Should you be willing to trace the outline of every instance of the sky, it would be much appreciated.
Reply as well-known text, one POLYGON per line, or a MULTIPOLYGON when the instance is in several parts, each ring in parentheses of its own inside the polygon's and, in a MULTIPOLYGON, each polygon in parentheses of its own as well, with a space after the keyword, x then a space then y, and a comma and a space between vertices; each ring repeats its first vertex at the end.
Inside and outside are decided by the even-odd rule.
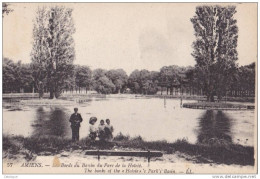
MULTIPOLYGON (((191 45, 195 39, 193 26, 190 20, 195 14, 195 7, 201 4, 195 3, 61 3, 59 4, 73 9, 73 18, 76 30, 74 36, 76 56, 75 64, 85 65, 89 66, 92 70, 97 68, 110 69, 115 69, 122 68, 129 74, 136 69, 145 69, 159 71, 161 67, 169 65, 177 65, 182 66, 195 65, 195 61, 191 54, 193 50, 191 45)), ((48 6, 51 4, 43 3, 11 3, 11 7, 14 11, 7 15, 3 19, 3 56, 11 59, 16 62, 20 60, 24 63, 30 63, 31 60, 30 55, 32 48, 32 37, 33 21, 35 17, 35 12, 39 6, 48 6)), ((238 36, 238 65, 246 65, 257 61, 257 3, 240 3, 234 4, 237 8, 236 18, 239 31, 238 36)))

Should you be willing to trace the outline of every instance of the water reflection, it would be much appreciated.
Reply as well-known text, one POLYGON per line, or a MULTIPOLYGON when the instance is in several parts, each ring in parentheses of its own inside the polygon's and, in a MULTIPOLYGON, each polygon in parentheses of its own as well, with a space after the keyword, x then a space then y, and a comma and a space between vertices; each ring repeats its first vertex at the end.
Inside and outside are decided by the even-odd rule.
POLYGON ((201 144, 224 143, 231 143, 232 139, 230 131, 231 127, 231 119, 221 111, 219 111, 207 110, 202 116, 199 123, 199 131, 197 139, 197 142, 201 144))
MULTIPOLYGON (((205 144, 212 142, 232 142, 250 146, 254 146, 254 111, 210 111, 195 109, 180 108, 180 101, 176 99, 142 98, 130 98, 107 98, 103 100, 96 100, 96 97, 91 101, 79 103, 69 106, 52 107, 50 106, 35 106, 9 105, 13 108, 20 108, 23 110, 12 110, 4 105, 3 110, 3 134, 16 136, 19 135, 26 137, 32 136, 51 135, 71 138, 71 132, 69 118, 72 113, 75 106, 78 107, 83 119, 80 130, 80 139, 87 138, 89 126, 88 119, 95 115, 99 120, 109 118, 115 130, 114 136, 121 132, 125 135, 130 135, 130 137, 142 136, 143 139, 148 141, 165 140, 169 142, 173 142, 179 139, 187 139, 189 143, 194 144, 198 143, 205 144)), ((188 100, 184 102, 194 102, 188 100)))
POLYGON ((43 107, 39 107, 41 108, 38 108, 36 114, 36 118, 34 122, 33 120, 32 127, 34 128, 33 133, 32 135, 35 136, 46 135, 50 136, 50 135, 54 136, 67 137, 69 134, 70 132, 68 119, 67 121, 68 117, 64 111, 65 110, 60 108, 54 107, 55 108, 50 108, 50 111, 46 111, 43 107))
POLYGON ((36 119, 38 119, 35 121, 43 121, 46 116, 45 112, 43 107, 39 107, 36 111, 36 115, 37 115, 36 119))

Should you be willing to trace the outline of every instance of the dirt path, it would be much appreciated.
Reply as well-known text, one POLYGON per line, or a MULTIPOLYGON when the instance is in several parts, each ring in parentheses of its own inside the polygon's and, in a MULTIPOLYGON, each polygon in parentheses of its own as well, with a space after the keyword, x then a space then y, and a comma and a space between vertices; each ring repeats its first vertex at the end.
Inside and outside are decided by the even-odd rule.
POLYGON ((152 158, 149 164, 146 158, 138 157, 125 157, 105 156, 101 156, 99 162, 97 156, 87 156, 83 150, 76 150, 72 152, 63 152, 57 155, 41 156, 35 156, 33 160, 27 162, 25 159, 19 158, 15 160, 5 159, 3 161, 3 173, 7 174, 8 173, 57 173, 75 173, 82 174, 86 173, 91 174, 91 173, 102 174, 136 174, 140 173, 149 174, 176 174, 185 173, 189 174, 192 173, 196 174, 207 173, 213 174, 211 173, 252 173, 256 172, 256 168, 252 166, 228 165, 208 163, 205 164, 197 163, 190 157, 177 152, 173 154, 164 154, 163 157, 156 158, 152 158), (11 167, 7 167, 7 163, 13 163, 11 167))

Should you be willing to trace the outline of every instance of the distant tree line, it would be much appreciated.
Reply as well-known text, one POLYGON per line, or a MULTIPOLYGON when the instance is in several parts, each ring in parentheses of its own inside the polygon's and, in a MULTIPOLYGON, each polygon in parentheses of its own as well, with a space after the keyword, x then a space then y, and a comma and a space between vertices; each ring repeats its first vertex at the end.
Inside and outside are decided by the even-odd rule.
MULTIPOLYGON (((77 65, 73 65, 72 70, 72 74, 69 70, 69 77, 64 80, 64 84, 61 92, 81 93, 90 90, 94 90, 102 94, 128 93, 139 94, 145 94, 149 95, 158 93, 165 91, 170 95, 174 95, 174 92, 185 93, 191 95, 206 95, 206 93, 203 89, 202 80, 201 82, 199 71, 197 71, 195 67, 187 66, 189 67, 169 66, 165 66, 160 69, 160 71, 135 70, 128 76, 123 69, 111 69, 113 70, 96 69, 92 71, 88 66, 77 65)), ((28 64, 24 64, 20 61, 16 63, 9 59, 4 57, 3 62, 3 93, 17 93, 24 92, 26 93, 39 92, 38 75, 34 69, 33 63, 28 64)), ((255 62, 249 65, 238 67, 232 75, 232 80, 229 82, 230 88, 222 92, 230 96, 254 96, 255 90, 255 62)), ((50 92, 50 91, 47 79, 42 81, 44 87, 43 92, 50 92)))

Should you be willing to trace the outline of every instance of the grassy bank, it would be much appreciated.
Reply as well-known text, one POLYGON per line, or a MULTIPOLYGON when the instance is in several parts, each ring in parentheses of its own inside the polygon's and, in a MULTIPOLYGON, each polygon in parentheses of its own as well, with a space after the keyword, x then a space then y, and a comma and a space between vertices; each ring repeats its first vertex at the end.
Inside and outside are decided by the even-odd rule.
POLYGON ((184 108, 201 109, 211 109, 228 110, 241 110, 254 109, 254 105, 252 104, 253 105, 236 104, 229 103, 217 102, 200 102, 198 103, 184 103, 183 106, 184 108))
POLYGON ((140 137, 131 138, 125 135, 119 134, 114 138, 113 142, 101 143, 98 141, 94 142, 94 143, 87 139, 83 139, 75 143, 68 139, 57 137, 42 136, 25 138, 20 136, 15 137, 3 136, 3 158, 11 158, 15 159, 21 157, 23 157, 28 160, 32 160, 37 155, 54 155, 65 151, 82 150, 88 150, 92 149, 101 150, 107 149, 112 150, 116 149, 121 150, 156 150, 164 152, 162 153, 172 154, 178 151, 179 153, 184 154, 184 158, 188 160, 192 159, 194 161, 200 163, 214 163, 223 164, 254 165, 254 148, 229 143, 217 140, 213 143, 195 144, 191 144, 184 140, 177 140, 176 142, 170 143, 163 141, 155 141, 151 142, 145 141, 140 137))

